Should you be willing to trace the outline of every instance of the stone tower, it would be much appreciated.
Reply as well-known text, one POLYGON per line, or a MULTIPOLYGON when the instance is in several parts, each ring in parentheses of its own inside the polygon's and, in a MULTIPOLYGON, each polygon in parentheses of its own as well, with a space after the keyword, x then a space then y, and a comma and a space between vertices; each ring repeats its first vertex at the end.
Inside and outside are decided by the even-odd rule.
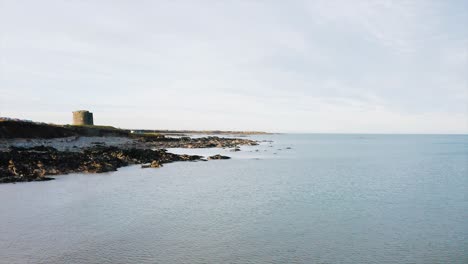
POLYGON ((73 125, 93 125, 93 113, 90 112, 86 110, 81 110, 77 111, 74 111, 73 114, 73 125))

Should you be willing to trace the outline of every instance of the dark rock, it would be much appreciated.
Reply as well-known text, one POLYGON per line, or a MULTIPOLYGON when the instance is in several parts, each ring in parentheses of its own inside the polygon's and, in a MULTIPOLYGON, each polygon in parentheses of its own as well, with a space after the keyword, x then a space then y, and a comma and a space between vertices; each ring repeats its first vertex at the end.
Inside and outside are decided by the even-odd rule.
POLYGON ((154 160, 148 165, 142 165, 142 168, 158 168, 162 167, 162 164, 158 163, 160 162, 156 160, 154 160))
POLYGON ((156 150, 148 149, 121 149, 117 147, 97 146, 85 149, 81 152, 59 151, 53 148, 40 146, 33 148, 14 148, 6 152, 0 152, 0 183, 27 181, 40 181, 53 179, 45 176, 50 175, 65 174, 73 172, 100 173, 114 171, 121 167, 130 164, 152 163, 149 166, 154 168, 162 166, 163 163, 167 163, 175 161, 193 161, 202 159, 202 157, 195 155, 180 155, 169 153, 163 149, 156 150))
POLYGON ((215 148, 235 148, 241 145, 248 145, 253 146, 258 144, 256 141, 247 139, 231 138, 225 138, 213 136, 197 138, 184 137, 180 138, 162 137, 143 137, 139 139, 150 146, 156 148, 215 148))
MULTIPOLYGON (((43 146, 38 146, 30 148, 18 147, 11 147, 9 151, 0 152, 0 183, 26 181, 40 181, 53 179, 46 176, 77 172, 94 173, 99 173, 117 170, 120 167, 132 164, 150 164, 144 166, 159 167, 166 163, 177 161, 194 161, 203 160, 203 157, 195 155, 181 155, 169 153, 163 148, 230 148, 234 151, 240 151, 239 146, 244 145, 256 146, 258 142, 249 139, 225 138, 213 136, 198 138, 183 137, 179 138, 167 137, 160 135, 154 136, 134 136, 135 143, 122 148, 109 146, 97 141, 93 142, 94 146, 83 149, 73 146, 73 151, 59 151, 53 147, 43 146)), ((208 159, 226 159, 230 157, 215 155, 208 159)))
POLYGON ((54 148, 53 147, 41 145, 42 146, 37 146, 28 148, 22 147, 11 146, 10 149, 10 150, 15 151, 29 151, 46 152, 55 152, 58 150, 54 148))
POLYGON ((208 157, 208 160, 219 160, 230 159, 230 157, 221 155, 220 154, 216 154, 218 155, 215 155, 208 157))

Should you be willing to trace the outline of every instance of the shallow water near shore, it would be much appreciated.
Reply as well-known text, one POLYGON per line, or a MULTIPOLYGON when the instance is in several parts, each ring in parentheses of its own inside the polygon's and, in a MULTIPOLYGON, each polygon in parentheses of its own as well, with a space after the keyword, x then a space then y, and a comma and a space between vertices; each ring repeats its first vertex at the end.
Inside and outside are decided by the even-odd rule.
POLYGON ((176 162, 159 169, 142 169, 138 166, 125 167, 116 172, 100 174, 74 174, 57 177, 55 181, 11 184, 0 184, 0 263, 468 263, 468 135, 301 135, 257 135, 250 138, 275 141, 258 146, 244 147, 239 153, 221 149, 173 149, 178 153, 210 155, 217 153, 234 157, 230 160, 219 160, 203 162, 176 162))

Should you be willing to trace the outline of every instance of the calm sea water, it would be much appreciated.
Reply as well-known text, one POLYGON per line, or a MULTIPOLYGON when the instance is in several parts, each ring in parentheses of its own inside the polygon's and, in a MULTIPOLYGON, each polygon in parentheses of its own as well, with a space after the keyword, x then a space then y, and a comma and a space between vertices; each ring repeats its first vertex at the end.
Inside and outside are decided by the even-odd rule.
POLYGON ((87 175, 78 174, 57 177, 57 181, 0 185, 0 263, 250 263, 468 263, 468 136, 390 135, 275 135, 258 137, 275 141, 271 144, 265 143, 258 147, 249 147, 235 153, 218 150, 197 150, 203 153, 229 153, 233 160, 168 164, 163 169, 141 169, 137 166, 124 168, 114 173, 87 175))

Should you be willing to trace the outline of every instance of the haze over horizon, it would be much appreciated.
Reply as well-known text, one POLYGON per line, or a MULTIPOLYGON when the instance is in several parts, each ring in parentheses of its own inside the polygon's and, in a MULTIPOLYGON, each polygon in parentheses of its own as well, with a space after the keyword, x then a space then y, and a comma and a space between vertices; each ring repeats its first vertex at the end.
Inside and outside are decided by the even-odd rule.
POLYGON ((71 123, 73 110, 86 109, 94 113, 95 124, 126 128, 214 130, 252 130, 278 132, 357 133, 468 133, 468 1, 369 1, 172 1, 26 1, 0 0, 0 116, 5 116, 54 123, 71 123))

